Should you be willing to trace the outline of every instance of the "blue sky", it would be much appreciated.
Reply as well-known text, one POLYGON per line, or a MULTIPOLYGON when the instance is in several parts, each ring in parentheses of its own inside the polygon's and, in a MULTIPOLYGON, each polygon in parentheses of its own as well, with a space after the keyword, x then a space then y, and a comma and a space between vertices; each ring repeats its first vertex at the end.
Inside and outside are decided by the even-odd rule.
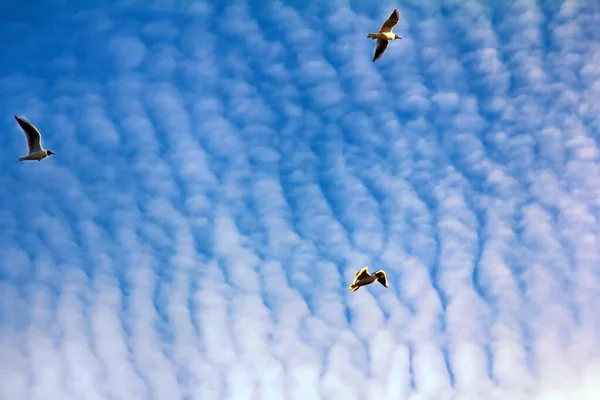
POLYGON ((0 149, 0 399, 341 399, 597 399, 600 395, 600 164, 598 150, 600 103, 600 11, 594 1, 381 1, 231 2, 133 1, 99 1, 67 6, 48 2, 4 4, 0 32, 4 39, 0 71, 0 149), (41 162, 18 163, 18 157, 26 154, 26 139, 13 118, 16 113, 35 123, 43 135, 43 145, 57 154, 41 162), (402 17, 395 30, 404 40, 392 42, 382 58, 373 64, 374 42, 365 36, 377 30, 395 7, 402 17), (361 267, 387 270, 389 289, 377 284, 349 293, 348 286, 361 267))

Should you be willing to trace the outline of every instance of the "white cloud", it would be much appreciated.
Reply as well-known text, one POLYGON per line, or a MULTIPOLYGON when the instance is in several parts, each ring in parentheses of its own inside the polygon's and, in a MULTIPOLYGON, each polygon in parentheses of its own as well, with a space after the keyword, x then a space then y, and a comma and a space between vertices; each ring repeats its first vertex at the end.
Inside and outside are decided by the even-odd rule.
MULTIPOLYGON (((405 4, 397 30, 405 39, 392 43, 382 60, 371 62, 374 43, 365 36, 378 27, 394 5, 332 3, 327 6, 241 3, 220 10, 204 3, 158 1, 151 4, 130 1, 115 9, 47 17, 62 28, 28 40, 18 60, 6 60, 0 76, 4 108, 24 116, 43 129, 44 145, 58 154, 40 163, 17 163, 11 154, 25 148, 24 137, 12 119, 5 118, 3 170, 0 227, 0 398, 314 399, 595 398, 598 392, 599 321, 598 222, 599 187, 596 134, 599 48, 592 40, 598 14, 586 4, 569 1, 556 8, 526 1, 494 6, 473 1, 448 3, 443 15, 435 2, 405 4), (347 289, 354 273, 364 266, 388 271, 389 289, 376 283, 351 294, 347 289), (40 51, 57 53, 52 66, 30 69, 40 51), (71 48, 51 47, 77 34, 71 48)), ((6 51, 19 48, 13 40, 6 51)))
POLYGON ((146 48, 143 42, 137 37, 125 36, 116 36, 109 42, 109 48, 113 53, 115 57, 115 61, 120 68, 129 69, 135 69, 141 64, 144 59, 146 51, 146 48))

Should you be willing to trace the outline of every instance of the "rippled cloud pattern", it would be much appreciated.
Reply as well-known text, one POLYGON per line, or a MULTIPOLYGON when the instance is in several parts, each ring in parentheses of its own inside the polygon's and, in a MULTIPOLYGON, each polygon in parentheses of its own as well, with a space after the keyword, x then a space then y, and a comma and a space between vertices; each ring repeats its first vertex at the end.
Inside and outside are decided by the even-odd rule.
POLYGON ((592 0, 422 1, 235 1, 133 0, 114 2, 97 0, 76 5, 41 1, 34 13, 28 1, 7 5, 0 28, 4 41, 0 66, 0 186, 0 400, 40 399, 279 400, 600 399, 600 3, 592 0), (14 120, 17 113, 41 129, 44 146, 57 154, 41 162, 17 162, 26 152, 25 137, 14 120), (381 59, 373 63, 374 42, 365 36, 380 27, 395 7, 402 16, 394 31, 404 39, 392 42, 381 59), (361 267, 386 270, 390 288, 375 284, 350 293, 348 286, 361 267))

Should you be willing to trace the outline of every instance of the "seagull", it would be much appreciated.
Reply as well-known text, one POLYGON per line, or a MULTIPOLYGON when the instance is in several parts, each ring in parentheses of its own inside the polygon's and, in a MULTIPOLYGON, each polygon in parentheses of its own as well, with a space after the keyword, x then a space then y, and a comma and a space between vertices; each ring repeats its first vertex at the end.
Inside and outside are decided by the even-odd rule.
POLYGON ((35 126, 23 118, 19 116, 15 115, 15 118, 23 131, 26 135, 29 153, 28 155, 23 157, 19 157, 19 161, 34 160, 39 161, 51 155, 54 155, 55 153, 49 150, 44 150, 41 145, 41 137, 40 133, 35 126))
POLYGON ((377 281, 387 288, 388 286, 387 281, 387 277, 385 271, 379 270, 371 274, 368 271, 368 267, 365 267, 356 274, 353 282, 349 288, 350 291, 354 291, 358 290, 362 286, 367 285, 377 281))
POLYGON ((381 57, 386 50, 388 46, 390 40, 401 39, 401 37, 393 33, 392 31, 394 27, 399 21, 399 13, 397 9, 394 10, 388 19, 384 23, 378 33, 369 33, 367 38, 377 39, 377 43, 373 61, 374 62, 381 57))

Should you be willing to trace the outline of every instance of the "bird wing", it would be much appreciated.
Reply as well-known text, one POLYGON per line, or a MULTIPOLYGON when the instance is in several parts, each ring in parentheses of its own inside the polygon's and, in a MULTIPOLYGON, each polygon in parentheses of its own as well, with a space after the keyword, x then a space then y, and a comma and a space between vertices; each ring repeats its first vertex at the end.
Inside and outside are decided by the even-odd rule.
POLYGON ((387 20, 385 21, 380 30, 380 32, 392 32, 392 30, 397 23, 398 23, 400 18, 399 13, 397 9, 395 9, 387 20))
POLYGON ((355 276, 355 283, 356 281, 356 280, 364 278, 370 275, 368 271, 368 267, 365 267, 359 271, 355 276))
POLYGON ((373 61, 374 62, 381 57, 387 48, 389 43, 389 41, 385 39, 382 39, 378 38, 374 56, 373 61))
POLYGON ((381 270, 379 270, 374 273, 376 275, 377 279, 381 284, 387 288, 388 286, 387 277, 385 271, 381 270))
POLYGON ((27 140, 28 148, 30 153, 37 152, 42 150, 41 145, 41 135, 37 128, 29 122, 23 118, 15 115, 15 118, 26 136, 27 140))

